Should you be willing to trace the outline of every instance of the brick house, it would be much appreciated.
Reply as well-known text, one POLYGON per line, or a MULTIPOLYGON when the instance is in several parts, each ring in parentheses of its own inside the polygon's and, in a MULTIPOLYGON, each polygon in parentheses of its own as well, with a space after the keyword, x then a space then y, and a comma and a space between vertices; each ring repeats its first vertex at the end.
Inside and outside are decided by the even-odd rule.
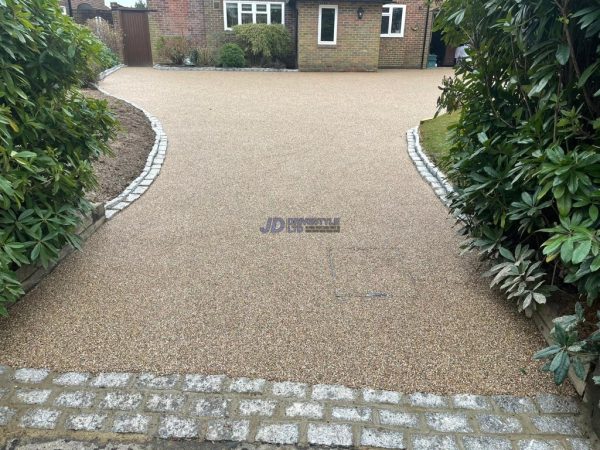
MULTIPOLYGON (((431 37, 432 11, 424 0, 148 0, 150 33, 153 48, 161 36, 187 36, 200 46, 216 47, 230 36, 232 26, 245 23, 282 23, 290 32, 295 50, 295 62, 301 71, 374 71, 380 68, 426 68, 431 37)), ((155 62, 167 62, 156 60, 158 52, 154 51, 155 62)))
MULTIPOLYGON (((75 15, 77 11, 92 10, 110 10, 105 4, 104 0, 71 0, 72 14, 69 15, 75 15)), ((69 14, 69 0, 60 0, 59 3, 65 14, 69 14)))

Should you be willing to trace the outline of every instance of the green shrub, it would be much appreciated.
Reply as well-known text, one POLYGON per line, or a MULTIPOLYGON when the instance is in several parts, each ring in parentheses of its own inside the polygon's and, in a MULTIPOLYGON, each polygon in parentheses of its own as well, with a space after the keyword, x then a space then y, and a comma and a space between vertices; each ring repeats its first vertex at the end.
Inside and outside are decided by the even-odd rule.
POLYGON ((158 56, 163 60, 168 61, 175 65, 183 65, 185 61, 191 54, 193 46, 190 40, 183 36, 160 36, 157 46, 158 56))
POLYGON ((14 271, 22 264, 39 263, 47 267, 57 256, 67 242, 78 248, 80 242, 74 232, 81 220, 80 213, 89 207, 83 192, 96 184, 90 161, 108 151, 107 142, 112 135, 115 122, 105 102, 85 98, 77 89, 82 79, 90 77, 90 63, 101 65, 102 45, 87 28, 74 24, 71 19, 61 14, 55 0, 5 0, 0 3, 0 63, 3 81, 0 90, 0 314, 7 314, 6 306, 23 293, 14 271))
POLYGON ((292 41, 288 30, 281 24, 245 24, 232 27, 237 40, 240 44, 251 61, 253 65, 258 65, 262 66, 271 64, 274 61, 284 61, 290 56, 292 49, 292 41))
POLYGON ((222 46, 220 51, 219 62, 222 67, 245 67, 245 61, 244 52, 240 46, 234 43, 229 43, 222 46))
MULTIPOLYGON (((455 127, 449 161, 449 176, 457 189, 452 208, 462 213, 470 238, 466 246, 499 263, 489 273, 498 285, 527 312, 546 302, 552 289, 558 288, 588 302, 588 308, 594 308, 600 293, 600 93, 600 6, 597 2, 495 0, 447 0, 443 4, 437 27, 445 32, 451 43, 469 42, 471 61, 459 66, 455 80, 444 83, 440 106, 449 110, 461 107, 459 123, 455 127)), ((563 382, 571 362, 579 374, 582 361, 599 351, 600 334, 591 332, 583 318, 591 316, 582 313, 567 326, 554 328, 558 346, 536 356, 552 358, 546 369, 554 372, 556 382, 563 382)))

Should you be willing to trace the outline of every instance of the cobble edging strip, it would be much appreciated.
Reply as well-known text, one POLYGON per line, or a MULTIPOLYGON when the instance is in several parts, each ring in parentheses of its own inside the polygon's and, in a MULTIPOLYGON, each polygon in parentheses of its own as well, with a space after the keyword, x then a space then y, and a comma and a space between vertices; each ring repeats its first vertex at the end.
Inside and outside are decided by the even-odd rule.
POLYGON ((185 66, 171 66, 156 64, 153 68, 157 70, 176 71, 212 71, 235 72, 298 72, 298 69, 287 69, 267 68, 253 67, 249 68, 217 67, 209 66, 211 67, 185 66))
POLYGON ((217 441, 306 446, 311 445, 345 447, 362 446, 418 450, 437 448, 466 450, 479 449, 563 449, 570 450, 593 449, 595 444, 587 435, 587 428, 580 415, 580 403, 576 399, 546 394, 530 398, 466 395, 441 396, 422 393, 407 394, 369 389, 357 389, 336 385, 320 385, 198 374, 172 375, 120 373, 57 373, 42 369, 14 369, 0 366, 0 435, 7 439, 18 439, 42 431, 45 438, 124 440, 134 438, 138 441, 166 440, 217 441))
POLYGON ((98 81, 102 81, 103 80, 110 75, 123 68, 127 66, 124 64, 119 64, 117 65, 112 67, 102 72, 98 75, 98 81))

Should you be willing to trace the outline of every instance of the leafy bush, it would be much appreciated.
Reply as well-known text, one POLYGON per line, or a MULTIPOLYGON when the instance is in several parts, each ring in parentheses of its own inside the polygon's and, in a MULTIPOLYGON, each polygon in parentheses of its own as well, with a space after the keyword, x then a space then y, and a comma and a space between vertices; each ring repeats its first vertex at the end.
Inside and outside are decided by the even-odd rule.
POLYGON ((169 61, 175 65, 183 65, 193 49, 193 45, 189 38, 182 36, 160 36, 157 46, 158 54, 161 59, 169 61))
POLYGON ((110 49, 114 56, 118 61, 123 49, 123 37, 121 32, 105 20, 99 17, 97 17, 86 21, 86 26, 91 29, 95 36, 104 43, 104 45, 110 49))
POLYGON ((190 61, 192 65, 197 66, 216 66, 216 57, 214 48, 204 47, 199 47, 192 50, 190 56, 190 61))
POLYGON ((284 60, 290 56, 292 49, 292 41, 288 30, 282 24, 244 24, 235 26, 234 25, 233 30, 237 40, 245 51, 253 65, 258 65, 262 66, 270 64, 274 61, 280 61, 284 60))
MULTIPOLYGON (((461 107, 460 119, 454 130, 453 144, 449 158, 451 168, 448 174, 457 189, 452 208, 465 219, 465 231, 469 234, 468 249, 478 249, 484 257, 500 260, 493 273, 502 287, 526 311, 547 300, 550 285, 587 300, 590 309, 600 294, 600 98, 600 6, 595 2, 570 2, 566 0, 533 0, 526 2, 515 0, 445 0, 436 26, 444 32, 452 45, 469 41, 471 62, 459 67, 455 79, 444 84, 439 107, 451 110, 461 107)), ((578 346, 566 346, 572 339, 560 341, 561 353, 547 368, 555 373, 557 383, 564 381, 571 356, 585 348, 578 346)))
POLYGON ((74 232, 81 219, 81 212, 90 207, 84 198, 84 191, 96 185, 90 162, 108 150, 107 141, 112 135, 115 122, 105 102, 84 98, 76 88, 90 73, 90 62, 101 64, 102 45, 87 28, 78 26, 60 12, 54 0, 5 0, 0 3, 0 62, 4 82, 0 86, 0 313, 7 314, 6 306, 23 293, 14 271, 22 264, 39 263, 46 266, 56 259, 62 247, 68 243, 76 247, 80 245, 74 232))
POLYGON ((219 62, 221 66, 226 67, 245 67, 245 61, 244 52, 240 46, 234 43, 229 43, 222 46, 220 51, 219 62))

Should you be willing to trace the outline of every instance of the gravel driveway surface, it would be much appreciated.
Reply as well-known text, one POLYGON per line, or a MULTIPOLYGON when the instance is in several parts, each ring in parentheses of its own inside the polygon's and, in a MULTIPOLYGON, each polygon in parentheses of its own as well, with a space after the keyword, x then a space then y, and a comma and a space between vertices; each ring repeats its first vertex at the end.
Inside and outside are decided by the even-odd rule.
POLYGON ((459 256, 459 241, 446 210, 414 169, 406 153, 406 130, 433 113, 443 70, 384 72, 368 74, 173 72, 129 68, 117 72, 102 83, 103 89, 139 104, 160 119, 169 138, 169 151, 159 179, 143 197, 100 229, 87 243, 84 253, 74 254, 11 310, 10 318, 0 320, 0 362, 14 367, 47 367, 55 370, 193 372, 385 388, 407 392, 522 394, 557 391, 548 376, 540 372, 530 356, 544 344, 533 323, 516 314, 514 306, 489 291, 473 258, 459 256), (260 234, 259 229, 269 217, 341 217, 341 232, 328 234, 302 233, 260 234))

